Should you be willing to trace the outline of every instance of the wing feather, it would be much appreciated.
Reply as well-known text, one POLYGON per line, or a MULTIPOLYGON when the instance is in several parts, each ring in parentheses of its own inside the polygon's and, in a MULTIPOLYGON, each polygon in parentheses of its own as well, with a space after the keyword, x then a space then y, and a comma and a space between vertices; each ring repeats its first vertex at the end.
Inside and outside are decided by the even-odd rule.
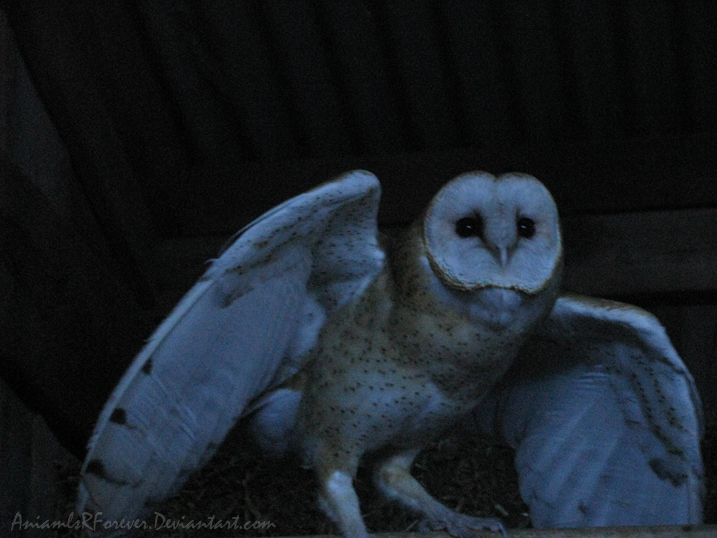
POLYGON ((252 400, 300 369, 327 316, 358 294, 371 282, 382 266, 384 255, 377 242, 377 213, 380 190, 378 180, 368 172, 355 171, 294 198, 269 211, 240 231, 149 339, 114 390, 100 416, 89 444, 78 495, 77 512, 100 511, 105 521, 132 520, 140 515, 150 501, 159 501, 174 493, 191 473, 207 461, 252 400))
POLYGON ((516 462, 522 495, 529 507, 534 527, 680 524, 701 523, 704 478, 699 444, 703 430, 700 400, 692 378, 657 319, 641 309, 615 302, 570 295, 559 298, 551 315, 524 348, 506 378, 473 414, 480 429, 497 435, 516 449, 516 462))

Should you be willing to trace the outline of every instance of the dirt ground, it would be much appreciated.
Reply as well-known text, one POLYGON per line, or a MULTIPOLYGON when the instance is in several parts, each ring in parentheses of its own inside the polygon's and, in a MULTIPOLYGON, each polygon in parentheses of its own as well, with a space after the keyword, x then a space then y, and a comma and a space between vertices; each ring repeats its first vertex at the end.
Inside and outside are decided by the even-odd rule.
MULTIPOLYGON (((148 524, 162 526, 164 530, 140 531, 137 536, 145 538, 161 536, 185 537, 204 536, 289 536, 334 534, 337 529, 316 506, 317 485, 312 471, 302 469, 296 461, 267 459, 247 449, 239 432, 234 432, 222 446, 209 465, 192 477, 178 495, 155 507, 147 519, 148 524), (248 529, 225 533, 221 531, 199 531, 188 528, 191 521, 206 522, 213 516, 215 521, 236 521, 251 525, 248 529)), ((522 528, 530 526, 527 508, 520 498, 513 461, 514 453, 508 448, 490 445, 481 439, 452 436, 435 443, 421 454, 414 466, 413 473, 431 494, 452 508, 468 514, 486 517, 500 517, 508 528, 522 528)), ((366 523, 371 532, 414 530, 418 524, 418 517, 394 503, 386 500, 373 488, 368 462, 360 469, 356 485, 366 523)), ((708 489, 706 501, 705 523, 717 523, 717 492, 712 486, 717 478, 717 458, 716 427, 708 428, 703 447, 708 489)), ((78 478, 78 464, 65 466, 63 481, 65 515, 71 510, 78 478)), ((69 531, 58 535, 67 538, 78 538, 79 532, 69 531)))

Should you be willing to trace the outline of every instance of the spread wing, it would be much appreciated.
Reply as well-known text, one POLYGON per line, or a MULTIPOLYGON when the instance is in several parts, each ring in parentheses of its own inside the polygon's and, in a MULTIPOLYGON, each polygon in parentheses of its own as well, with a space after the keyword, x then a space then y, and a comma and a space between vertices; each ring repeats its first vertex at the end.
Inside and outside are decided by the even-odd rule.
POLYGON ((384 254, 377 242, 377 214, 380 191, 379 181, 368 172, 354 171, 292 199, 265 214, 239 232, 229 245, 153 334, 116 387, 99 418, 88 446, 78 497, 77 512, 101 511, 104 520, 136 519, 148 501, 158 501, 176 492, 192 471, 205 464, 233 425, 247 410, 247 404, 267 390, 277 386, 300 369, 328 315, 363 291, 383 265, 384 254))
POLYGON ((523 500, 528 504, 534 527, 550 527, 679 524, 698 523, 702 521, 703 470, 699 444, 703 429, 700 401, 692 378, 658 321, 648 312, 620 303, 570 295, 559 298, 547 321, 525 347, 505 380, 474 414, 475 423, 485 431, 491 432, 516 449, 516 463, 523 500))

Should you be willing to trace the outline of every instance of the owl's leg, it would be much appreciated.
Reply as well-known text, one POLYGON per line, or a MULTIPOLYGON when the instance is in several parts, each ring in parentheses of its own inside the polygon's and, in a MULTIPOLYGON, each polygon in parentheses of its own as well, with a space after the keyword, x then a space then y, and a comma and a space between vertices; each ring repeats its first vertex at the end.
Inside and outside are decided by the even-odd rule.
POLYGON ((358 497, 353 486, 353 479, 355 475, 358 463, 351 465, 343 465, 335 461, 323 459, 322 464, 316 466, 317 475, 319 479, 321 490, 319 497, 319 505, 323 510, 338 526, 343 538, 368 538, 369 535, 361 515, 358 497))
POLYGON ((393 456, 381 462, 376 470, 375 479, 378 486, 389 498, 396 499, 409 508, 423 514, 426 518, 423 523, 429 530, 444 530, 451 535, 460 538, 474 538, 473 530, 489 530, 502 533, 505 538, 507 534, 501 521, 497 519, 485 518, 480 518, 458 513, 445 506, 432 497, 409 472, 413 461, 421 450, 410 450, 393 456))

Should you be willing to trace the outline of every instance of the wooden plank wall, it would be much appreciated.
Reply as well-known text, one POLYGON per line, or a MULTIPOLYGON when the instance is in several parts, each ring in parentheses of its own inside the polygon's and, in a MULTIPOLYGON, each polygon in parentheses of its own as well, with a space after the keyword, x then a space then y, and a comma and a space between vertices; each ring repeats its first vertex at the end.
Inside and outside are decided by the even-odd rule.
MULTIPOLYGON (((156 224, 168 235, 211 233, 195 215, 194 199, 218 187, 215 177, 232 184, 226 193, 239 195, 237 204, 263 199, 268 186, 281 200, 341 170, 332 168, 305 183, 302 172, 283 176, 284 191, 259 180, 267 177, 254 171, 287 159, 321 162, 362 155, 415 156, 476 151, 475 167, 496 170, 501 162, 490 154, 535 147, 567 164, 579 162, 581 153, 596 154, 640 138, 660 163, 670 161, 658 152, 662 139, 714 134, 717 124, 716 75, 717 41, 713 30, 717 15, 717 4, 704 0, 682 2, 634 0, 617 4, 603 0, 535 1, 365 1, 345 0, 267 3, 235 2, 111 2, 104 6, 85 0, 60 5, 47 0, 5 2, 24 54, 60 133, 71 146, 80 181, 97 196, 95 205, 117 220, 121 239, 140 242, 144 227, 134 227, 144 209, 131 194, 141 189, 156 224)), ((660 188, 617 198, 626 201, 671 201, 660 188)), ((581 178, 561 172, 555 184, 569 188, 581 178)), ((701 191, 706 203, 717 204, 717 193, 701 191)), ((233 213, 216 210, 216 220, 226 223, 233 213)), ((631 177, 628 173, 604 175, 609 186, 613 177, 631 177)), ((405 185, 421 176, 407 176, 394 185, 405 185)), ((510 168, 532 172, 520 160, 510 168)), ((620 164, 610 153, 602 153, 606 161, 620 164)))
POLYGON ((113 377, 118 377, 151 327, 118 270, 113 251, 74 175, 72 159, 35 91, 3 14, 0 10, 0 208, 0 423, 0 536, 44 537, 56 534, 43 529, 17 530, 18 517, 31 522, 66 518, 66 507, 56 504, 68 497, 62 489, 62 469, 79 465, 58 440, 39 413, 43 413, 67 446, 81 454, 97 413, 113 385, 113 377))
MULTIPOLYGON (((645 19, 643 1, 629 0, 616 19, 601 3, 567 0, 558 13, 546 2, 473 3, 466 0, 445 1, 437 12, 443 35, 428 23, 436 14, 425 1, 412 5, 390 2, 378 10, 378 25, 352 2, 321 2, 321 18, 299 3, 267 4, 261 18, 244 4, 225 3, 204 13, 205 32, 221 37, 216 57, 204 57, 151 1, 140 7, 156 53, 167 49, 163 69, 186 120, 186 132, 178 133, 170 111, 125 4, 112 2, 96 11, 90 3, 65 9, 39 1, 7 3, 23 26, 26 60, 49 68, 35 71, 36 81, 54 115, 51 121, 29 78, 4 16, 0 11, 0 158, 11 162, 34 187, 26 205, 39 213, 27 258, 44 254, 38 298, 61 276, 82 293, 84 302, 72 310, 78 318, 124 296, 127 319, 161 318, 192 284, 227 236, 270 207, 345 170, 365 167, 384 181, 383 225, 400 226, 416 216, 443 182, 464 170, 523 171, 539 176, 551 188, 565 217, 566 288, 584 293, 633 300, 658 314, 697 380, 710 420, 717 414, 717 202, 715 69, 714 3, 707 0, 680 3, 676 26, 671 3, 660 0, 645 19), (152 219, 161 220, 162 210, 149 215, 145 202, 156 209, 177 187, 170 220, 183 233, 159 238, 152 219), (226 76, 215 86, 204 79, 207 60, 226 76), (72 9, 86 32, 62 31, 72 9), (95 45, 117 64, 92 56, 92 70, 82 60, 95 45), (251 11, 227 26, 226 12, 251 11), (348 21, 352 30, 318 36, 348 21), (136 184, 139 170, 157 183, 136 184), (108 39, 120 24, 124 40, 108 39), (143 315, 131 301, 145 297, 143 315), (236 105, 225 117, 225 100, 236 105), (342 54, 328 54, 326 41, 342 54), (185 154, 199 155, 191 167, 185 154), (675 49, 663 37, 674 34, 675 49), (155 84, 131 84, 135 77, 155 84), (317 52, 308 56, 296 53, 301 49, 317 52), (245 70, 255 75, 247 85, 245 70), (274 35, 269 48, 264 35, 274 35), (505 31, 494 36, 495 24, 505 31)), ((9 462, 0 474, 0 513, 7 519, 19 506, 30 515, 48 512, 54 485, 50 464, 63 453, 40 419, 0 379, 0 461, 9 462)), ((111 339, 131 341, 131 335, 97 330, 93 340, 98 350, 111 339)), ((16 291, 6 273, 0 271, 0 291, 16 291)), ((18 215, 25 206, 0 215, 18 215)), ((21 221, 29 229, 33 215, 21 221)))
POLYGON ((69 468, 77 468, 78 463, 61 445, 40 416, 29 411, 11 388, 0 378, 0 463, 0 534, 23 538, 48 538, 55 534, 44 529, 32 528, 23 530, 22 522, 67 521, 66 507, 61 504, 67 495, 61 490, 66 478, 63 473, 69 468))

